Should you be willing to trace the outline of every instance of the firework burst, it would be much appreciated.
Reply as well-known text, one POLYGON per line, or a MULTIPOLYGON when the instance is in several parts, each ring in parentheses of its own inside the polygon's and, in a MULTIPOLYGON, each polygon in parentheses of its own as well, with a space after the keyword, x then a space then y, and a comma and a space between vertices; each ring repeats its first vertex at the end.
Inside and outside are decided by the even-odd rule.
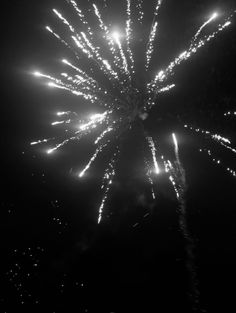
MULTIPOLYGON (((78 177, 82 178, 96 160, 98 155, 109 149, 111 157, 104 174, 102 186, 103 195, 98 214, 98 224, 103 220, 103 212, 116 172, 116 166, 122 147, 121 140, 132 128, 137 121, 143 132, 144 144, 149 152, 149 157, 145 157, 144 163, 148 180, 150 184, 153 200, 157 197, 154 186, 154 178, 162 172, 166 172, 173 186, 180 205, 181 225, 184 236, 189 237, 185 224, 185 207, 184 198, 185 174, 179 158, 178 141, 176 134, 172 134, 176 161, 171 161, 160 155, 161 152, 155 139, 144 128, 144 121, 148 119, 150 112, 157 102, 159 95, 170 92, 175 86, 172 80, 174 73, 179 65, 190 58, 221 32, 230 26, 234 12, 221 22, 217 23, 218 13, 213 13, 197 30, 186 50, 181 53, 163 69, 158 71, 152 78, 146 80, 141 87, 137 83, 137 68, 142 66, 136 62, 134 50, 135 46, 135 26, 142 27, 145 19, 145 13, 143 9, 143 0, 126 0, 126 20, 123 31, 114 30, 112 26, 103 19, 111 4, 106 1, 102 1, 100 6, 94 3, 88 2, 88 11, 82 10, 75 0, 67 0, 68 4, 78 17, 78 23, 74 26, 57 8, 51 11, 62 24, 65 29, 62 35, 58 33, 50 26, 46 26, 46 30, 68 49, 74 53, 74 60, 62 59, 62 64, 67 67, 68 72, 64 72, 57 76, 42 73, 38 71, 34 73, 35 77, 46 79, 50 88, 62 89, 76 96, 81 97, 100 108, 98 113, 91 115, 80 120, 77 112, 66 111, 57 113, 58 121, 53 122, 52 126, 64 125, 68 126, 80 125, 69 137, 65 132, 65 137, 60 142, 58 138, 52 138, 35 141, 30 145, 52 143, 51 147, 46 151, 50 154, 54 153, 72 141, 77 141, 97 129, 100 133, 94 143, 95 151, 83 169, 78 173, 78 177), (208 33, 207 26, 212 23, 215 29, 212 33, 208 33), (96 36, 98 31, 103 34, 99 45, 96 36), (87 58, 89 66, 85 71, 82 65, 87 58), (93 19, 93 23, 89 22, 88 13, 93 19)), ((150 32, 144 45, 145 49, 145 55, 143 59, 143 69, 146 77, 151 76, 152 59, 159 30, 158 18, 163 0, 156 0, 153 19, 150 28, 150 32)), ((183 123, 182 127, 189 131, 199 133, 208 140, 212 140, 235 154, 236 150, 232 147, 230 139, 183 123)), ((235 171, 227 167, 228 172, 235 177, 235 171)), ((224 116, 233 116, 236 112, 226 112, 224 116)), ((212 152, 207 151, 208 155, 212 157, 212 152)), ((202 148, 200 152, 206 152, 202 148)))

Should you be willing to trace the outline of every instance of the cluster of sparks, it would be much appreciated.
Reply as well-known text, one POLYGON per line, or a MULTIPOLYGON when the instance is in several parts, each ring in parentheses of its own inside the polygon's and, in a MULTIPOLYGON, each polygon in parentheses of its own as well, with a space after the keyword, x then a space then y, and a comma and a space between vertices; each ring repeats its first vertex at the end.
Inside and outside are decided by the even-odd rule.
POLYGON ((229 111, 225 113, 224 112, 224 116, 236 116, 236 112, 233 112, 229 111))
MULTIPOLYGON (((137 65, 135 59, 133 44, 135 22, 143 26, 145 15, 143 8, 143 0, 126 0, 126 20, 124 32, 115 30, 104 19, 103 13, 110 7, 106 0, 101 7, 94 3, 89 5, 89 12, 93 15, 94 21, 93 25, 87 20, 86 15, 74 0, 66 0, 76 13, 79 21, 78 25, 73 25, 57 9, 53 9, 53 13, 65 27, 65 33, 61 35, 54 31, 51 26, 45 26, 47 30, 68 49, 74 53, 74 62, 62 58, 62 64, 69 70, 56 76, 35 71, 34 76, 48 80, 48 87, 61 89, 84 99, 100 108, 98 113, 91 115, 79 120, 77 112, 66 111, 57 113, 58 121, 53 122, 52 126, 76 124, 77 128, 70 137, 67 132, 64 139, 47 150, 50 155, 70 142, 79 140, 96 129, 101 131, 94 143, 95 151, 85 167, 78 173, 78 177, 83 178, 99 154, 109 147, 112 140, 117 142, 104 175, 102 187, 104 194, 99 208, 98 223, 103 219, 103 213, 107 198, 116 174, 116 166, 120 151, 120 137, 131 129, 133 122, 145 120, 148 116, 152 107, 156 105, 159 94, 167 93, 176 86, 171 80, 177 66, 188 59, 230 25, 234 13, 229 16, 221 23, 216 26, 214 32, 209 34, 205 30, 209 24, 214 22, 218 17, 217 13, 212 14, 208 20, 201 25, 192 39, 188 48, 177 56, 168 66, 161 70, 150 80, 145 82, 145 88, 140 89, 135 82, 137 65), (96 36, 98 30, 102 35, 102 44, 98 46, 96 36), (83 69, 83 59, 87 59, 90 65, 87 69, 83 69), (93 75, 94 71, 98 71, 103 79, 98 79, 93 75), (76 64, 81 61, 81 67, 76 64)), ((146 148, 151 152, 151 160, 145 160, 148 180, 151 184, 153 200, 157 197, 154 192, 154 175, 160 174, 163 168, 172 183, 178 200, 183 202, 182 187, 185 182, 179 182, 184 176, 179 156, 177 135, 172 134, 176 160, 175 163, 158 156, 159 150, 154 139, 145 133, 146 148)), ((144 70, 149 73, 155 48, 155 43, 158 36, 158 16, 163 0, 157 0, 154 10, 154 15, 146 45, 146 49, 144 61, 144 70)), ((230 140, 215 134, 185 125, 190 130, 202 133, 236 154, 236 149, 231 147, 230 140)), ((32 145, 49 143, 55 141, 56 137, 32 142, 32 145)), ((228 171, 235 176, 235 171, 228 171)), ((224 115, 236 114, 229 112, 224 115)))

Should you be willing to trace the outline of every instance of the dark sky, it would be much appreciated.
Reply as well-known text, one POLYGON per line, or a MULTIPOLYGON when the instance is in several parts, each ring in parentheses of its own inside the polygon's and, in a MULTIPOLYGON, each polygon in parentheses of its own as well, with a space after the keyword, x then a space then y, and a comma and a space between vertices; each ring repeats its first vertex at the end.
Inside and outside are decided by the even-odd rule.
MULTIPOLYGON (((70 54, 43 29, 46 24, 58 26, 49 9, 56 7, 70 16, 71 12, 63 1, 12 0, 2 4, 1 47, 2 100, 1 165, 2 191, 0 216, 1 246, 1 260, 0 285, 3 292, 0 297, 1 312, 89 312, 161 312, 192 312, 193 305, 189 296, 194 283, 199 282, 196 289, 200 291, 200 312, 233 311, 234 302, 236 221, 235 204, 236 180, 225 171, 225 167, 236 169, 234 153, 220 149, 218 145, 182 130, 178 123, 179 119, 231 138, 235 148, 235 118, 224 118, 223 113, 228 110, 235 110, 235 56, 236 50, 235 17, 231 26, 177 71, 174 80, 177 86, 175 91, 159 99, 161 110, 154 110, 145 124, 149 132, 162 138, 163 147, 168 146, 169 134, 176 130, 180 139, 180 156, 186 171, 188 189, 186 194, 188 227, 195 243, 194 253, 197 279, 192 278, 187 268, 186 245, 178 225, 178 205, 166 177, 162 174, 157 184, 158 198, 156 202, 151 201, 149 188, 143 176, 142 151, 137 132, 125 140, 117 177, 107 204, 107 210, 112 216, 98 227, 97 222, 97 212, 101 198, 100 186, 105 157, 100 158, 90 171, 88 178, 80 182, 72 173, 81 169, 92 152, 91 136, 80 144, 71 145, 54 155, 46 155, 44 146, 32 148, 30 142, 41 138, 54 137, 55 133, 50 124, 54 119, 54 113, 67 107, 86 113, 85 103, 67 94, 47 88, 43 82, 34 78, 30 72, 42 69, 47 72, 61 71, 59 59, 70 54), (197 150, 204 145, 214 150, 225 166, 217 166, 197 150), (166 124, 163 116, 168 117, 166 124)), ((160 37, 157 52, 154 56, 153 70, 161 68, 185 48, 198 26, 216 10, 226 15, 234 8, 234 1, 205 0, 183 1, 165 0, 160 16, 160 37)), ((119 13, 123 7, 116 4, 110 8, 112 23, 117 23, 125 16, 119 13)), ((144 0, 147 13, 144 30, 135 35, 140 39, 145 32, 153 9, 151 2, 144 0)), ((87 2, 83 0, 79 3, 85 8, 87 2)))

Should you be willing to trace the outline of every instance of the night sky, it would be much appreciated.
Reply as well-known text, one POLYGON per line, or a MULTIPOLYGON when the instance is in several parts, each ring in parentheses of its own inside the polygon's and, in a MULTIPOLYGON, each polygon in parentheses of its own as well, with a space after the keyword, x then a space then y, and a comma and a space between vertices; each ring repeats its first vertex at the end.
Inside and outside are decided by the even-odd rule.
MULTIPOLYGON (((43 80, 36 79, 31 73, 38 69, 51 74, 61 70, 60 58, 72 55, 44 29, 45 25, 59 25, 50 10, 55 7, 70 15, 71 11, 64 0, 13 0, 2 3, 1 34, 1 100, 2 115, 1 122, 1 173, 2 189, 0 217, 1 247, 0 288, 0 312, 101 312, 108 313, 139 312, 195 312, 233 312, 235 308, 235 258, 236 220, 235 201, 236 179, 224 169, 228 167, 236 170, 235 153, 220 148, 216 143, 185 130, 179 126, 179 119, 230 138, 236 148, 236 135, 235 117, 224 117, 224 113, 235 108, 236 96, 235 79, 236 31, 236 15, 232 21, 232 25, 185 63, 178 68, 174 77, 176 89, 159 98, 159 107, 164 109, 154 109, 149 119, 144 122, 146 129, 153 134, 161 137, 165 153, 170 154, 172 149, 170 135, 174 130, 178 135, 181 160, 185 169, 188 189, 186 194, 188 227, 194 241, 195 279, 191 276, 186 255, 186 243, 179 228, 178 219, 178 205, 174 193, 166 176, 161 174, 157 182, 157 201, 151 199, 149 186, 144 175, 142 146, 139 139, 139 130, 135 129, 124 141, 116 178, 106 205, 109 216, 101 225, 97 224, 98 209, 102 196, 100 186, 107 159, 106 152, 93 166, 85 179, 79 180, 76 176, 93 153, 92 136, 70 145, 50 156, 45 153, 49 145, 29 146, 32 141, 56 136, 58 132, 49 125, 55 120, 55 112, 69 108, 79 112, 94 112, 95 107, 88 107, 86 102, 61 91, 48 88, 43 80), (214 150, 224 165, 215 165, 206 154, 198 153, 201 146, 214 150), (194 283, 199 294, 200 305, 191 300, 191 294, 194 283)), ((197 28, 216 10, 226 17, 235 7, 234 0, 165 0, 160 15, 160 34, 158 46, 152 65, 153 74, 185 49, 197 28)), ((124 5, 116 4, 111 10, 111 19, 117 25, 122 18, 124 5)), ((145 0, 145 11, 152 21, 153 1, 145 0)), ((80 0, 81 8, 87 8, 87 1, 80 0)), ((142 40, 142 32, 138 32, 136 37, 142 40)), ((144 32, 151 25, 146 22, 144 32)))

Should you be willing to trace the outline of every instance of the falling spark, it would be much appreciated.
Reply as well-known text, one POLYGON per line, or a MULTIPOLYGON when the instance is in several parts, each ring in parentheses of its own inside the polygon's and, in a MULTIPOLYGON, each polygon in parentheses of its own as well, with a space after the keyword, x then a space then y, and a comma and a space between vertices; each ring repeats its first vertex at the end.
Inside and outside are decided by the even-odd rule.
POLYGON ((57 116, 69 115, 71 112, 69 111, 65 112, 57 112, 57 116))
POLYGON ((236 112, 231 112, 229 111, 225 113, 224 112, 224 116, 236 116, 236 112))
POLYGON ((91 164, 94 162, 100 152, 102 152, 102 150, 108 145, 106 144, 99 146, 96 150, 94 154, 87 165, 86 166, 80 173, 79 176, 81 178, 85 175, 86 171, 90 168, 91 164))
POLYGON ((108 167, 105 172, 103 180, 103 184, 101 188, 101 189, 105 189, 104 194, 100 207, 99 208, 98 225, 101 221, 103 216, 103 213, 106 201, 108 197, 109 192, 111 187, 116 173, 115 170, 115 165, 117 161, 118 156, 120 152, 118 146, 112 158, 109 163, 108 167))
POLYGON ((219 166, 223 167, 225 171, 226 170, 229 173, 234 177, 236 177, 236 170, 234 170, 229 167, 224 166, 222 161, 218 158, 215 156, 214 156, 213 152, 209 149, 204 148, 204 149, 202 148, 198 150, 200 151, 199 152, 207 154, 211 159, 212 162, 219 166))
POLYGON ((218 17, 218 13, 216 12, 214 13, 213 13, 211 17, 201 26, 195 35, 193 39, 193 44, 195 43, 202 31, 205 27, 218 17))
POLYGON ((54 138, 48 138, 50 139, 45 139, 36 141, 29 143, 32 145, 36 145, 46 143, 50 141, 56 139, 54 138))
POLYGON ((147 140, 149 144, 149 148, 150 147, 153 159, 153 160, 155 171, 156 174, 160 174, 160 169, 157 161, 156 154, 156 148, 152 137, 148 137, 147 140))
POLYGON ((236 153, 236 149, 229 146, 230 143, 231 145, 231 141, 229 139, 222 136, 218 134, 213 134, 209 131, 204 130, 199 128, 195 128, 191 126, 185 125, 184 126, 184 127, 191 130, 192 131, 196 131, 194 132, 204 134, 208 136, 219 144, 226 148, 234 153, 236 153))
POLYGON ((152 172, 152 171, 149 164, 147 160, 145 158, 146 172, 147 178, 149 183, 150 183, 151 188, 151 192, 153 200, 157 199, 156 198, 156 195, 154 189, 154 182, 151 174, 152 172))

